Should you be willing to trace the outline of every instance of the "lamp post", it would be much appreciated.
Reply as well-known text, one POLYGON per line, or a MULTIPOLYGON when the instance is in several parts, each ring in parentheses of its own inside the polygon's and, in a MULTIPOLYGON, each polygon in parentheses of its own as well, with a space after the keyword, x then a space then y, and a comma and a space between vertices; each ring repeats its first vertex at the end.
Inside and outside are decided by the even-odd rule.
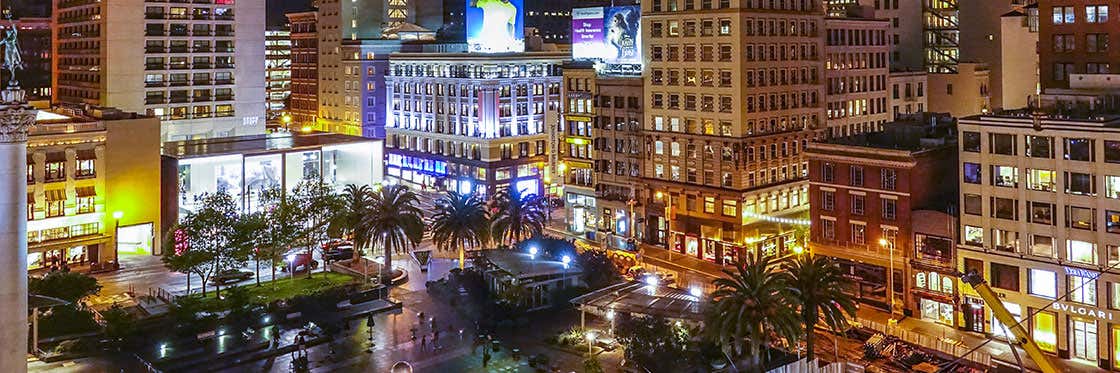
POLYGON ((112 215, 115 221, 114 238, 115 241, 114 246, 114 253, 113 264, 115 268, 119 268, 119 254, 120 246, 119 248, 120 241, 119 232, 120 220, 123 216, 123 211, 115 211, 112 215))
POLYGON ((894 303, 895 305, 894 283, 893 279, 894 275, 894 242, 885 238, 880 238, 879 243, 881 247, 888 249, 889 253, 889 270, 887 278, 888 286, 887 284, 887 289, 889 296, 889 301, 890 321, 895 322, 894 303))
POLYGON ((596 333, 593 331, 588 331, 585 336, 588 342, 588 356, 591 357, 593 353, 593 343, 596 337, 596 333))
POLYGON ((668 260, 672 261, 672 254, 673 250, 671 246, 671 226, 672 198, 670 194, 657 191, 655 196, 659 201, 664 197, 666 202, 665 213, 665 246, 668 252, 668 260))

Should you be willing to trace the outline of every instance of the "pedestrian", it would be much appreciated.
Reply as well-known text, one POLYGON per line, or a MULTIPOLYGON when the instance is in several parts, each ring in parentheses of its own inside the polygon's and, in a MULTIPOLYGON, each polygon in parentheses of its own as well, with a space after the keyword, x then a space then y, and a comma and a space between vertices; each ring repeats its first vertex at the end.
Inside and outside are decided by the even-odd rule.
POLYGON ((488 365, 489 360, 490 362, 491 357, 490 353, 488 351, 484 351, 483 354, 483 367, 487 367, 488 365))
POLYGON ((426 335, 425 335, 421 337, 421 351, 422 351, 426 350, 427 340, 426 335))
POLYGON ((439 333, 441 333, 437 330, 433 332, 433 343, 437 342, 439 338, 439 333))
POLYGON ((436 321, 434 317, 433 316, 430 320, 430 326, 433 331, 437 329, 436 325, 436 321))

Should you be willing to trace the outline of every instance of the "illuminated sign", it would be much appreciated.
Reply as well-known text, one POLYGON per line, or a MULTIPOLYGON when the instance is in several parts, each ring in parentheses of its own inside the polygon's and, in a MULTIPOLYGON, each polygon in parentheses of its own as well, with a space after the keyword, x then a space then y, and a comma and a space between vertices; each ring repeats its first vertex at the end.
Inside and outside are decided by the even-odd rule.
POLYGON ((1105 311, 1099 309, 1091 308, 1079 305, 1062 303, 1053 303, 1052 308, 1058 311, 1085 316, 1093 317, 1104 320, 1114 320, 1114 316, 1113 313, 1105 311))
POLYGON ((467 0, 465 13, 467 42, 469 51, 479 53, 502 53, 523 52, 525 48, 523 35, 524 21, 524 0, 467 0))
POLYGON ((612 75, 641 75, 643 58, 641 49, 640 6, 620 6, 614 7, 578 8, 572 11, 573 18, 572 23, 573 60, 596 61, 596 68, 601 74, 612 75))

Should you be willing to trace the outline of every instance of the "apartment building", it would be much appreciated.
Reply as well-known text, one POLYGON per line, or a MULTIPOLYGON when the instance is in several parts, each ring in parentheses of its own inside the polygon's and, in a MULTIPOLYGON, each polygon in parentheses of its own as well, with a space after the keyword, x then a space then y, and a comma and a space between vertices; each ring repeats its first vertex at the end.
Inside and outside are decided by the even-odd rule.
POLYGON ((1114 0, 1084 1, 1062 0, 1040 0, 1038 4, 1039 19, 1038 52, 1041 88, 1044 90, 1052 88, 1070 88, 1069 75, 1074 74, 1115 74, 1118 70, 1111 65, 1120 58, 1120 48, 1112 47, 1110 41, 1120 30, 1120 17, 1110 15, 1110 10, 1120 9, 1120 1, 1114 0))
POLYGON ((318 24, 317 11, 306 11, 286 14, 289 21, 291 53, 291 93, 289 107, 292 128, 312 127, 316 122, 318 107, 318 65, 319 47, 318 24))
POLYGON ((485 198, 500 189, 514 187, 526 194, 543 194, 545 185, 543 177, 547 164, 548 123, 557 123, 561 89, 561 64, 569 55, 556 52, 530 52, 514 54, 430 53, 395 53, 390 56, 385 88, 388 114, 386 133, 386 177, 391 182, 405 183, 426 190, 454 190, 464 193, 477 193, 485 198))
POLYGON ((888 102, 889 49, 887 33, 888 20, 846 16, 841 18, 829 17, 824 20, 826 33, 824 53, 827 111, 827 137, 839 137, 880 130, 884 124, 892 120, 888 102))
POLYGON ((961 62, 956 64, 956 72, 950 73, 928 73, 927 78, 927 91, 928 111, 938 113, 948 113, 955 117, 962 117, 981 114, 991 111, 991 71, 987 65, 969 62, 961 62))
POLYGON ((804 154, 809 161, 810 189, 812 197, 810 247, 814 253, 836 258, 852 281, 845 290, 861 303, 893 312, 895 316, 917 316, 916 311, 929 307, 932 311, 922 317, 943 321, 947 315, 950 325, 955 307, 942 312, 941 304, 952 304, 954 278, 945 288, 940 278, 953 273, 952 246, 944 243, 952 238, 951 217, 945 212, 956 194, 955 183, 951 176, 955 171, 955 132, 951 119, 917 115, 886 124, 882 130, 810 143, 804 154), (938 278, 933 294, 925 294, 930 288, 929 279, 938 278))
POLYGON ((292 53, 290 31, 286 30, 267 30, 266 35, 266 57, 265 61, 266 87, 266 118, 271 121, 276 120, 288 112, 288 99, 291 94, 291 88, 292 72, 291 68, 292 60, 292 53))
POLYGON ((822 4, 817 0, 773 2, 753 0, 685 2, 657 0, 642 3, 642 38, 646 63, 643 131, 647 139, 643 169, 645 183, 651 189, 646 221, 656 228, 652 240, 690 256, 719 263, 733 262, 747 245, 782 233, 777 218, 805 212, 808 206, 806 181, 808 173, 801 150, 824 124, 825 108, 823 82, 824 16, 822 4))
POLYGON ((1028 106, 1029 97, 1040 93, 1039 78, 1039 57, 1038 53, 1039 29, 1038 8, 1036 4, 1020 10, 1015 10, 1001 15, 1001 65, 998 85, 994 81, 998 77, 992 76, 993 84, 992 104, 993 110, 1022 108, 1028 106))
POLYGON ((160 237, 154 228, 160 224, 159 184, 140 181, 159 179, 160 145, 160 125, 158 119, 107 108, 87 108, 65 105, 52 108, 43 108, 29 133, 27 159, 28 271, 35 273, 66 267, 76 271, 101 271, 118 269, 118 256, 133 254, 159 254, 160 237))
POLYGON ((264 1, 198 0, 185 1, 151 0, 54 0, 53 44, 55 49, 53 84, 54 101, 116 107, 122 110, 143 113, 161 120, 163 141, 263 133, 265 125, 265 80, 264 1))
MULTIPOLYGON (((1063 359, 1111 370, 1120 370, 1120 272, 1116 268, 1120 263, 1120 170, 1120 119, 1115 116, 1115 97, 1088 94, 1044 95, 1042 109, 1025 109, 965 118, 960 121, 960 227, 962 236, 958 246, 959 268, 980 273, 1001 297, 1004 306, 1027 326, 1039 347, 1063 359), (1072 106, 1079 109, 1055 111, 1072 106)), ((968 285, 961 287, 961 314, 961 329, 1003 337, 1006 332, 968 285)))
POLYGON ((564 111, 557 139, 559 143, 557 149, 563 172, 560 176, 568 216, 569 230, 574 233, 584 234, 587 239, 602 242, 609 248, 633 249, 633 245, 644 237, 644 224, 637 223, 643 215, 647 189, 643 186, 641 167, 645 143, 641 128, 643 95, 643 80, 639 77, 600 76, 591 62, 575 62, 564 65, 563 101, 562 106, 564 111))
POLYGON ((896 120, 903 116, 908 116, 914 114, 925 112, 928 105, 928 99, 926 93, 926 88, 928 85, 928 74, 923 70, 892 70, 888 77, 888 82, 891 91, 889 104, 891 107, 892 119, 896 120))

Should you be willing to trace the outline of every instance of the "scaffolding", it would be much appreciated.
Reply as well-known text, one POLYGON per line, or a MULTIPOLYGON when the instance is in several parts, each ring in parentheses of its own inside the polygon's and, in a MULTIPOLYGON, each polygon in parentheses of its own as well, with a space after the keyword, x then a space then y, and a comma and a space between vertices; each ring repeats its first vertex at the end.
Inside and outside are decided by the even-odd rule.
POLYGON ((959 22, 959 7, 958 0, 925 0, 923 8, 924 23, 924 41, 925 63, 928 73, 956 73, 958 68, 960 51, 959 37, 960 33, 959 22))

